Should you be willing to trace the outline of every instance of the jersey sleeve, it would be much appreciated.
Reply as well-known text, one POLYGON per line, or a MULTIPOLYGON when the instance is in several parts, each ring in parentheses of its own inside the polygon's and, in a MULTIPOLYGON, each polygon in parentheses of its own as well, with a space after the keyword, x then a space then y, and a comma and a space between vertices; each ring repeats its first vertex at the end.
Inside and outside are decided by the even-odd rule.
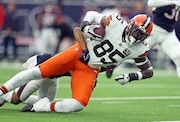
POLYGON ((144 53, 138 56, 139 57, 143 57, 147 56, 149 51, 145 51, 144 53))
POLYGON ((124 22, 125 21, 120 15, 116 14, 112 14, 106 17, 106 22, 107 26, 117 26, 117 23, 120 22, 124 22))
POLYGON ((137 57, 144 57, 148 55, 149 51, 149 45, 148 44, 144 42, 143 44, 143 42, 139 45, 142 46, 138 48, 140 49, 139 52, 140 55, 137 57))
POLYGON ((91 23, 93 22, 100 23, 102 18, 104 17, 104 15, 99 13, 95 11, 88 11, 85 16, 83 20, 83 21, 87 21, 91 23))

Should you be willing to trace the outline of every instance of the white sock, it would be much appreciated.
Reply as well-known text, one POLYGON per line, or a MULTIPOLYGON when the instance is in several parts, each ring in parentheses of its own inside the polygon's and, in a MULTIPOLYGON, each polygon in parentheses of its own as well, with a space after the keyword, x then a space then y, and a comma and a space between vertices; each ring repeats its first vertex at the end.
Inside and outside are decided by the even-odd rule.
POLYGON ((11 103, 13 93, 15 92, 13 91, 9 91, 11 92, 8 92, 5 94, 1 96, 5 101, 11 103))
POLYGON ((2 90, 0 90, 0 95, 1 97, 4 93, 3 94, 2 90))
MULTIPOLYGON (((4 84, 3 87, 4 85, 6 89, 7 88, 8 91, 10 91, 25 84, 31 80, 38 79, 42 78, 42 77, 39 67, 35 67, 31 68, 32 69, 22 71, 17 74, 4 84)), ((2 94, 0 91, 0 95, 2 94)))
POLYGON ((85 108, 84 107, 84 106, 76 100, 72 98, 70 99, 65 99, 63 100, 64 101, 56 102, 53 109, 52 107, 52 103, 53 104, 52 102, 50 106, 51 110, 54 109, 56 112, 66 113, 79 111, 85 108))
POLYGON ((25 104, 30 104, 31 105, 37 102, 38 101, 38 97, 34 95, 30 95, 25 101, 22 102, 25 104))

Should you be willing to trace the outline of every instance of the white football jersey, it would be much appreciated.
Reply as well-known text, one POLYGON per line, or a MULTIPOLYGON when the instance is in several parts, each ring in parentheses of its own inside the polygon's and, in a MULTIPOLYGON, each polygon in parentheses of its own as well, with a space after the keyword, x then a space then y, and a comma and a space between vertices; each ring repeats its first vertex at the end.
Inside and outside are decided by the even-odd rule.
POLYGON ((86 38, 88 48, 90 55, 90 59, 88 63, 88 65, 94 68, 105 67, 109 66, 110 65, 118 65, 127 59, 131 59, 136 58, 143 54, 149 50, 148 46, 145 44, 140 43, 138 44, 134 44, 130 45, 130 44, 123 41, 123 34, 128 24, 123 18, 118 15, 115 14, 111 15, 112 18, 109 25, 107 26, 106 26, 104 39, 100 41, 98 41, 87 39, 86 38))

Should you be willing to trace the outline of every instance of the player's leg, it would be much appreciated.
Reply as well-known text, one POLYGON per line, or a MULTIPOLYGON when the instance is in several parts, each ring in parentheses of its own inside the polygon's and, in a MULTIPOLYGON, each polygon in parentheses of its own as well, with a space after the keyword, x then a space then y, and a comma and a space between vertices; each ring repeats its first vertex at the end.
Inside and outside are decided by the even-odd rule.
POLYGON ((72 87, 72 98, 70 99, 65 99, 62 101, 57 102, 55 103, 51 103, 50 106, 51 111, 61 112, 64 113, 80 111, 81 110, 85 108, 88 103, 93 90, 95 85, 96 79, 97 73, 98 75, 99 70, 90 68, 86 65, 85 65, 80 62, 78 62, 77 66, 78 68, 72 72, 71 89, 72 87))
POLYGON ((164 38, 164 36, 163 32, 160 31, 164 31, 158 27, 158 26, 154 24, 153 29, 150 36, 146 39, 145 38, 145 42, 149 45, 150 50, 151 49, 157 44, 161 43, 162 38, 164 38), (160 35, 162 36, 159 36, 160 35))
POLYGON ((68 72, 74 68, 77 62, 78 61, 79 61, 80 56, 82 52, 82 51, 81 47, 79 43, 78 43, 74 45, 63 52, 60 53, 54 56, 48 60, 47 60, 39 66, 42 73, 42 76, 45 77, 50 77, 50 76, 63 74, 68 72))
POLYGON ((28 107, 23 109, 23 111, 27 111, 46 112, 52 111, 66 113, 70 112, 74 112, 82 110, 88 103, 96 82, 96 77, 99 71, 98 69, 94 69, 89 67, 90 66, 85 65, 79 61, 76 66, 76 68, 72 73, 71 87, 72 89, 72 98, 69 99, 65 99, 61 101, 55 102, 50 102, 48 98, 44 98, 40 100, 32 106, 28 108, 28 107))
POLYGON ((160 45, 162 50, 171 58, 174 63, 175 63, 178 76, 180 79, 180 49, 179 51, 180 47, 180 43, 176 36, 175 37, 175 32, 171 32, 173 33, 170 33, 166 39, 166 41, 165 39, 161 45, 160 45))
POLYGON ((46 79, 45 78, 44 82, 38 90, 37 92, 38 96, 38 100, 39 99, 46 97, 51 101, 54 101, 56 94, 58 90, 59 86, 58 78, 48 79, 50 78, 46 79))
MULTIPOLYGON (((29 82, 25 85, 23 86, 25 87, 21 87, 18 89, 19 90, 15 92, 15 97, 13 102, 16 103, 14 102, 18 102, 18 100, 26 104, 32 104, 38 100, 38 96, 37 98, 33 96, 30 97, 30 95, 31 95, 37 91, 45 82, 48 78, 47 79, 43 79, 33 80, 29 82)), ((51 82, 50 80, 49 82, 51 82)))
MULTIPOLYGON (((10 103, 15 104, 15 105, 20 103, 23 102, 25 104, 34 104, 36 101, 37 103, 38 97, 39 96, 31 95, 24 101, 20 100, 16 92, 15 91, 11 91, 1 96, 0 97, 0 106, 3 106, 6 102, 10 103)), ((17 89, 19 89, 18 87, 17 89)))
POLYGON ((17 74, 9 80, 6 82, 5 83, 0 89, 0 96, 8 92, 9 91, 10 91, 25 84, 30 81, 36 79, 41 79, 42 77, 41 72, 38 66, 37 67, 31 68, 32 69, 22 71, 17 74))
POLYGON ((55 75, 63 74, 71 70, 75 66, 77 61, 78 61, 80 56, 82 52, 82 50, 79 44, 78 43, 73 46, 65 51, 61 53, 56 55, 49 59, 44 62, 39 66, 34 67, 28 70, 22 71, 17 74, 4 84, 1 88, 0 92, 0 96, 14 89, 27 83, 28 81, 37 79, 46 78, 55 75))
POLYGON ((38 99, 38 97, 32 96, 30 98, 30 95, 37 91, 41 86, 44 82, 45 79, 42 79, 38 80, 33 80, 22 86, 18 88, 17 88, 13 91, 11 91, 7 93, 0 97, 2 98, 7 102, 14 104, 18 104, 22 102, 26 103, 27 104, 31 104, 35 103, 38 99))

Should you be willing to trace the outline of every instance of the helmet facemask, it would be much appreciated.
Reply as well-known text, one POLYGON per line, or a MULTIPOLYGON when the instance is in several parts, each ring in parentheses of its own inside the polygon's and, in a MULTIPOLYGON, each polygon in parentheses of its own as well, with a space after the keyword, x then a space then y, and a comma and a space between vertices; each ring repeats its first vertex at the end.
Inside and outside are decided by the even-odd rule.
POLYGON ((139 43, 143 41, 149 36, 146 32, 146 29, 141 26, 136 25, 133 21, 131 21, 128 26, 127 31, 126 39, 128 40, 130 44, 137 43, 139 43))

